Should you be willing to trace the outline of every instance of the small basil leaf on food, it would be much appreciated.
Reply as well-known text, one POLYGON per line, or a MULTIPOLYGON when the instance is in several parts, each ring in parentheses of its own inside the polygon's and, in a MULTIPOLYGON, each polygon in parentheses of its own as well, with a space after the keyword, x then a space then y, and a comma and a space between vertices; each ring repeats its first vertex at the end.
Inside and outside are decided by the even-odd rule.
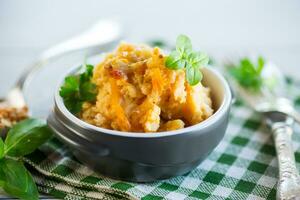
POLYGON ((176 70, 177 69, 181 69, 185 67, 185 61, 181 59, 177 60, 175 60, 171 57, 167 57, 166 62, 166 67, 170 69, 176 70))
POLYGON ((176 43, 176 49, 177 51, 182 53, 190 51, 192 49, 192 45, 190 40, 187 36, 183 35, 179 35, 177 38, 176 43))
POLYGON ((175 50, 171 52, 167 58, 171 58, 172 60, 177 61, 181 59, 182 59, 182 55, 177 51, 175 51, 175 50))
POLYGON ((45 121, 38 119, 27 119, 18 123, 12 127, 9 131, 5 141, 5 154, 16 157, 23 156, 31 153, 42 144, 48 140, 51 136, 52 132, 46 124, 45 121))
POLYGON ((180 52, 179 54, 177 51, 172 51, 168 57, 166 59, 165 63, 166 67, 170 68, 171 69, 179 69, 184 68, 185 63, 183 61, 181 58, 180 52))
POLYGON ((4 157, 4 143, 1 137, 0 138, 0 159, 4 157))
POLYGON ((0 161, 0 171, 1 179, 0 177, 1 185, 1 186, 5 192, 15 197, 26 200, 37 200, 38 198, 38 191, 35 183, 32 177, 25 167, 22 162, 13 160, 11 159, 5 158, 1 160, 0 161))
POLYGON ((208 65, 209 61, 209 58, 207 54, 202 52, 201 52, 198 58, 199 61, 198 62, 203 66, 204 66, 208 65))
POLYGON ((172 69, 176 69, 177 67, 177 61, 179 61, 173 58, 175 57, 168 56, 166 59, 165 64, 167 68, 172 69))
POLYGON ((207 65, 209 61, 209 59, 207 55, 207 54, 200 52, 194 52, 190 54, 189 57, 191 64, 195 67, 202 67, 207 65))
POLYGON ((186 65, 186 61, 182 59, 181 59, 179 60, 178 60, 176 64, 177 64, 177 68, 173 68, 176 69, 183 69, 186 65))
POLYGON ((207 65, 209 61, 207 54, 200 52, 193 51, 191 42, 189 38, 187 36, 183 35, 179 35, 177 38, 176 45, 176 50, 171 52, 171 53, 167 58, 165 62, 165 64, 167 68, 175 70, 180 69, 185 69, 186 77, 187 82, 191 85, 195 85, 200 81, 202 80, 202 73, 200 72, 200 68, 207 65))
POLYGON ((188 55, 188 59, 190 63, 194 63, 198 62, 200 56, 200 52, 192 52, 188 55))
POLYGON ((202 77, 202 73, 201 73, 199 68, 196 68, 191 66, 186 68, 186 78, 188 82, 191 86, 193 86, 197 84, 201 81, 202 77))

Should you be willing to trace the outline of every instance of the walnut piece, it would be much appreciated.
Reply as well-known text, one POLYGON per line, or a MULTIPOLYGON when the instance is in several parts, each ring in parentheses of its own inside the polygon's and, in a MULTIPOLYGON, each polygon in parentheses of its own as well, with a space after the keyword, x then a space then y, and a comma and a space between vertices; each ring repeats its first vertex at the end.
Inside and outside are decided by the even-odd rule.
POLYGON ((21 108, 17 108, 6 105, 1 105, 0 103, 0 129, 9 128, 17 122, 27 118, 28 116, 28 108, 25 106, 21 108))

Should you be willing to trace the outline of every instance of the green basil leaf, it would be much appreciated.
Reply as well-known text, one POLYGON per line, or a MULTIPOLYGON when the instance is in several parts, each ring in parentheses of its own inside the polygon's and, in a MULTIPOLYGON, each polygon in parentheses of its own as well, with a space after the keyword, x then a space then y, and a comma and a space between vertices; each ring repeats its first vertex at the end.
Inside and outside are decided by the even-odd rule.
POLYGON ((11 159, 5 158, 1 160, 0 161, 0 165, 1 185, 5 192, 15 197, 26 200, 37 200, 39 195, 38 196, 38 191, 35 183, 32 177, 25 167, 22 162, 13 160, 11 159))
MULTIPOLYGON (((4 188, 3 187, 5 183, 2 179, 4 178, 2 177, 0 177, 0 188, 4 188)), ((1 163, 0 166, 1 168, 1 163)), ((0 175, 1 175, 1 174, 0 173, 0 175)))
POLYGON ((165 64, 167 68, 173 69, 177 67, 177 63, 175 62, 179 61, 175 59, 171 56, 168 56, 165 61, 165 64))
MULTIPOLYGON (((241 59, 239 64, 235 65, 231 65, 227 66, 229 69, 229 74, 243 87, 253 91, 256 92, 260 91, 261 88, 264 83, 264 79, 261 77, 261 73, 263 69, 265 63, 263 58, 259 57, 257 62, 257 66, 254 65, 249 58, 245 58, 241 59)), ((269 84, 272 86, 274 84, 274 80, 270 80, 269 84)))
POLYGON ((190 66, 188 67, 187 67, 185 72, 186 74, 186 78, 189 84, 193 86, 197 84, 201 81, 202 77, 202 73, 201 73, 199 68, 195 68, 195 67, 190 66))
POLYGON ((192 45, 190 40, 187 36, 183 35, 179 35, 177 38, 176 43, 176 50, 182 53, 191 51, 192 49, 192 45))
POLYGON ((252 74, 256 74, 256 68, 253 64, 248 58, 245 58, 241 60, 240 63, 241 67, 244 72, 245 73, 252 74))
POLYGON ((187 36, 183 35, 179 35, 177 38, 176 43, 176 50, 171 52, 171 53, 167 58, 165 62, 165 64, 167 68, 175 70, 180 69, 185 69, 187 82, 191 85, 195 85, 200 82, 202 78, 202 74, 200 70, 200 68, 207 65, 209 61, 207 54, 201 52, 197 52, 193 51, 191 41, 187 36))
POLYGON ((183 69, 186 65, 186 61, 182 59, 181 59, 176 62, 177 66, 178 67, 174 69, 183 69))
POLYGON ((172 51, 168 57, 169 58, 171 58, 176 61, 181 59, 182 57, 182 55, 178 52, 176 51, 172 51))
POLYGON ((167 57, 166 62, 166 64, 165 62, 167 68, 175 70, 184 68, 185 66, 185 60, 180 59, 178 60, 173 60, 173 58, 171 57, 167 57))
POLYGON ((1 137, 0 138, 0 159, 4 157, 4 143, 1 137))
POLYGON ((170 68, 171 69, 181 69, 185 67, 185 63, 183 59, 181 59, 181 57, 180 53, 176 51, 172 51, 168 57, 166 59, 165 63, 166 67, 170 68))
POLYGON ((209 61, 209 59, 207 55, 207 54, 200 52, 193 52, 189 54, 189 60, 193 67, 202 67, 207 65, 209 61))
POLYGON ((31 153, 37 148, 51 137, 52 133, 51 131, 43 120, 35 119, 27 119, 18 123, 11 128, 8 133, 7 137, 5 141, 5 153, 10 156, 16 156, 14 157, 23 156, 31 153))
POLYGON ((2 165, 3 160, 2 162, 3 159, 0 159, 0 184, 0 188, 4 188, 3 187, 5 183, 5 174, 3 170, 2 171, 1 169, 3 169, 3 165, 2 167, 3 163, 2 165))
POLYGON ((258 60, 258 65, 257 70, 258 74, 262 74, 261 73, 265 64, 264 59, 261 57, 259 57, 258 60))

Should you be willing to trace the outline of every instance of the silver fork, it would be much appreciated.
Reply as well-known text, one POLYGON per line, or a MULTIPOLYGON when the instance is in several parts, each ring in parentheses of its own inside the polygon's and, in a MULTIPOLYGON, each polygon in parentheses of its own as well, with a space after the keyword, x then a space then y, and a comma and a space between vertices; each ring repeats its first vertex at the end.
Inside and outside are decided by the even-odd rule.
POLYGON ((52 47, 43 52, 37 60, 26 68, 23 72, 19 78, 16 83, 8 93, 6 97, 0 98, 0 105, 7 105, 12 106, 18 108, 23 108, 26 104, 25 99, 22 91, 24 86, 26 82, 34 72, 46 64, 50 61, 68 53, 75 51, 86 50, 91 54, 96 52, 99 53, 99 51, 105 51, 113 46, 120 40, 121 36, 121 27, 119 23, 115 20, 108 20, 101 20, 94 24, 94 25, 84 32, 52 47))
POLYGON ((278 158, 279 172, 279 180, 277 184, 277 199, 284 200, 293 200, 300 199, 300 177, 296 167, 294 152, 292 146, 292 141, 291 137, 293 132, 293 127, 294 121, 300 122, 299 113, 294 109, 293 104, 286 96, 286 84, 281 72, 279 70, 273 63, 266 63, 262 75, 265 79, 271 78, 275 78, 276 82, 272 88, 268 87, 262 87, 261 91, 257 93, 254 93, 242 87, 230 78, 229 79, 233 88, 256 112, 261 113, 265 120, 267 125, 272 132, 278 158))

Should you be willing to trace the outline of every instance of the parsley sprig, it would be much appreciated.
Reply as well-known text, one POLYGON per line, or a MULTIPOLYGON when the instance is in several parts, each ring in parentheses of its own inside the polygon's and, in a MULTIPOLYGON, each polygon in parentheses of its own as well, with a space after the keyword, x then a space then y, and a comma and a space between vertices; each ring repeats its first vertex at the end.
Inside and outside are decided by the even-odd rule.
POLYGON ((208 55, 202 52, 193 51, 191 41, 187 36, 183 35, 179 35, 177 38, 176 43, 176 49, 170 53, 170 54, 166 59, 165 64, 167 68, 175 70, 181 69, 185 69, 186 79, 190 85, 195 85, 199 83, 202 79, 202 74, 200 70, 200 68, 208 64, 209 60, 208 55))
POLYGON ((94 66, 92 65, 87 64, 83 64, 82 69, 84 70, 83 72, 76 75, 71 75, 66 77, 65 80, 64 84, 61 86, 60 91, 60 95, 63 99, 65 105, 70 112, 76 115, 77 114, 82 110, 82 104, 87 101, 90 102, 94 102, 96 99, 97 92, 96 90, 96 86, 91 80, 93 73, 94 66))
POLYGON ((257 64, 254 64, 249 58, 245 58, 241 59, 239 63, 235 65, 235 64, 226 65, 228 66, 230 75, 242 86, 252 91, 257 92, 259 91, 264 83, 264 80, 261 74, 264 67, 265 63, 264 59, 260 56, 257 61, 257 64))

